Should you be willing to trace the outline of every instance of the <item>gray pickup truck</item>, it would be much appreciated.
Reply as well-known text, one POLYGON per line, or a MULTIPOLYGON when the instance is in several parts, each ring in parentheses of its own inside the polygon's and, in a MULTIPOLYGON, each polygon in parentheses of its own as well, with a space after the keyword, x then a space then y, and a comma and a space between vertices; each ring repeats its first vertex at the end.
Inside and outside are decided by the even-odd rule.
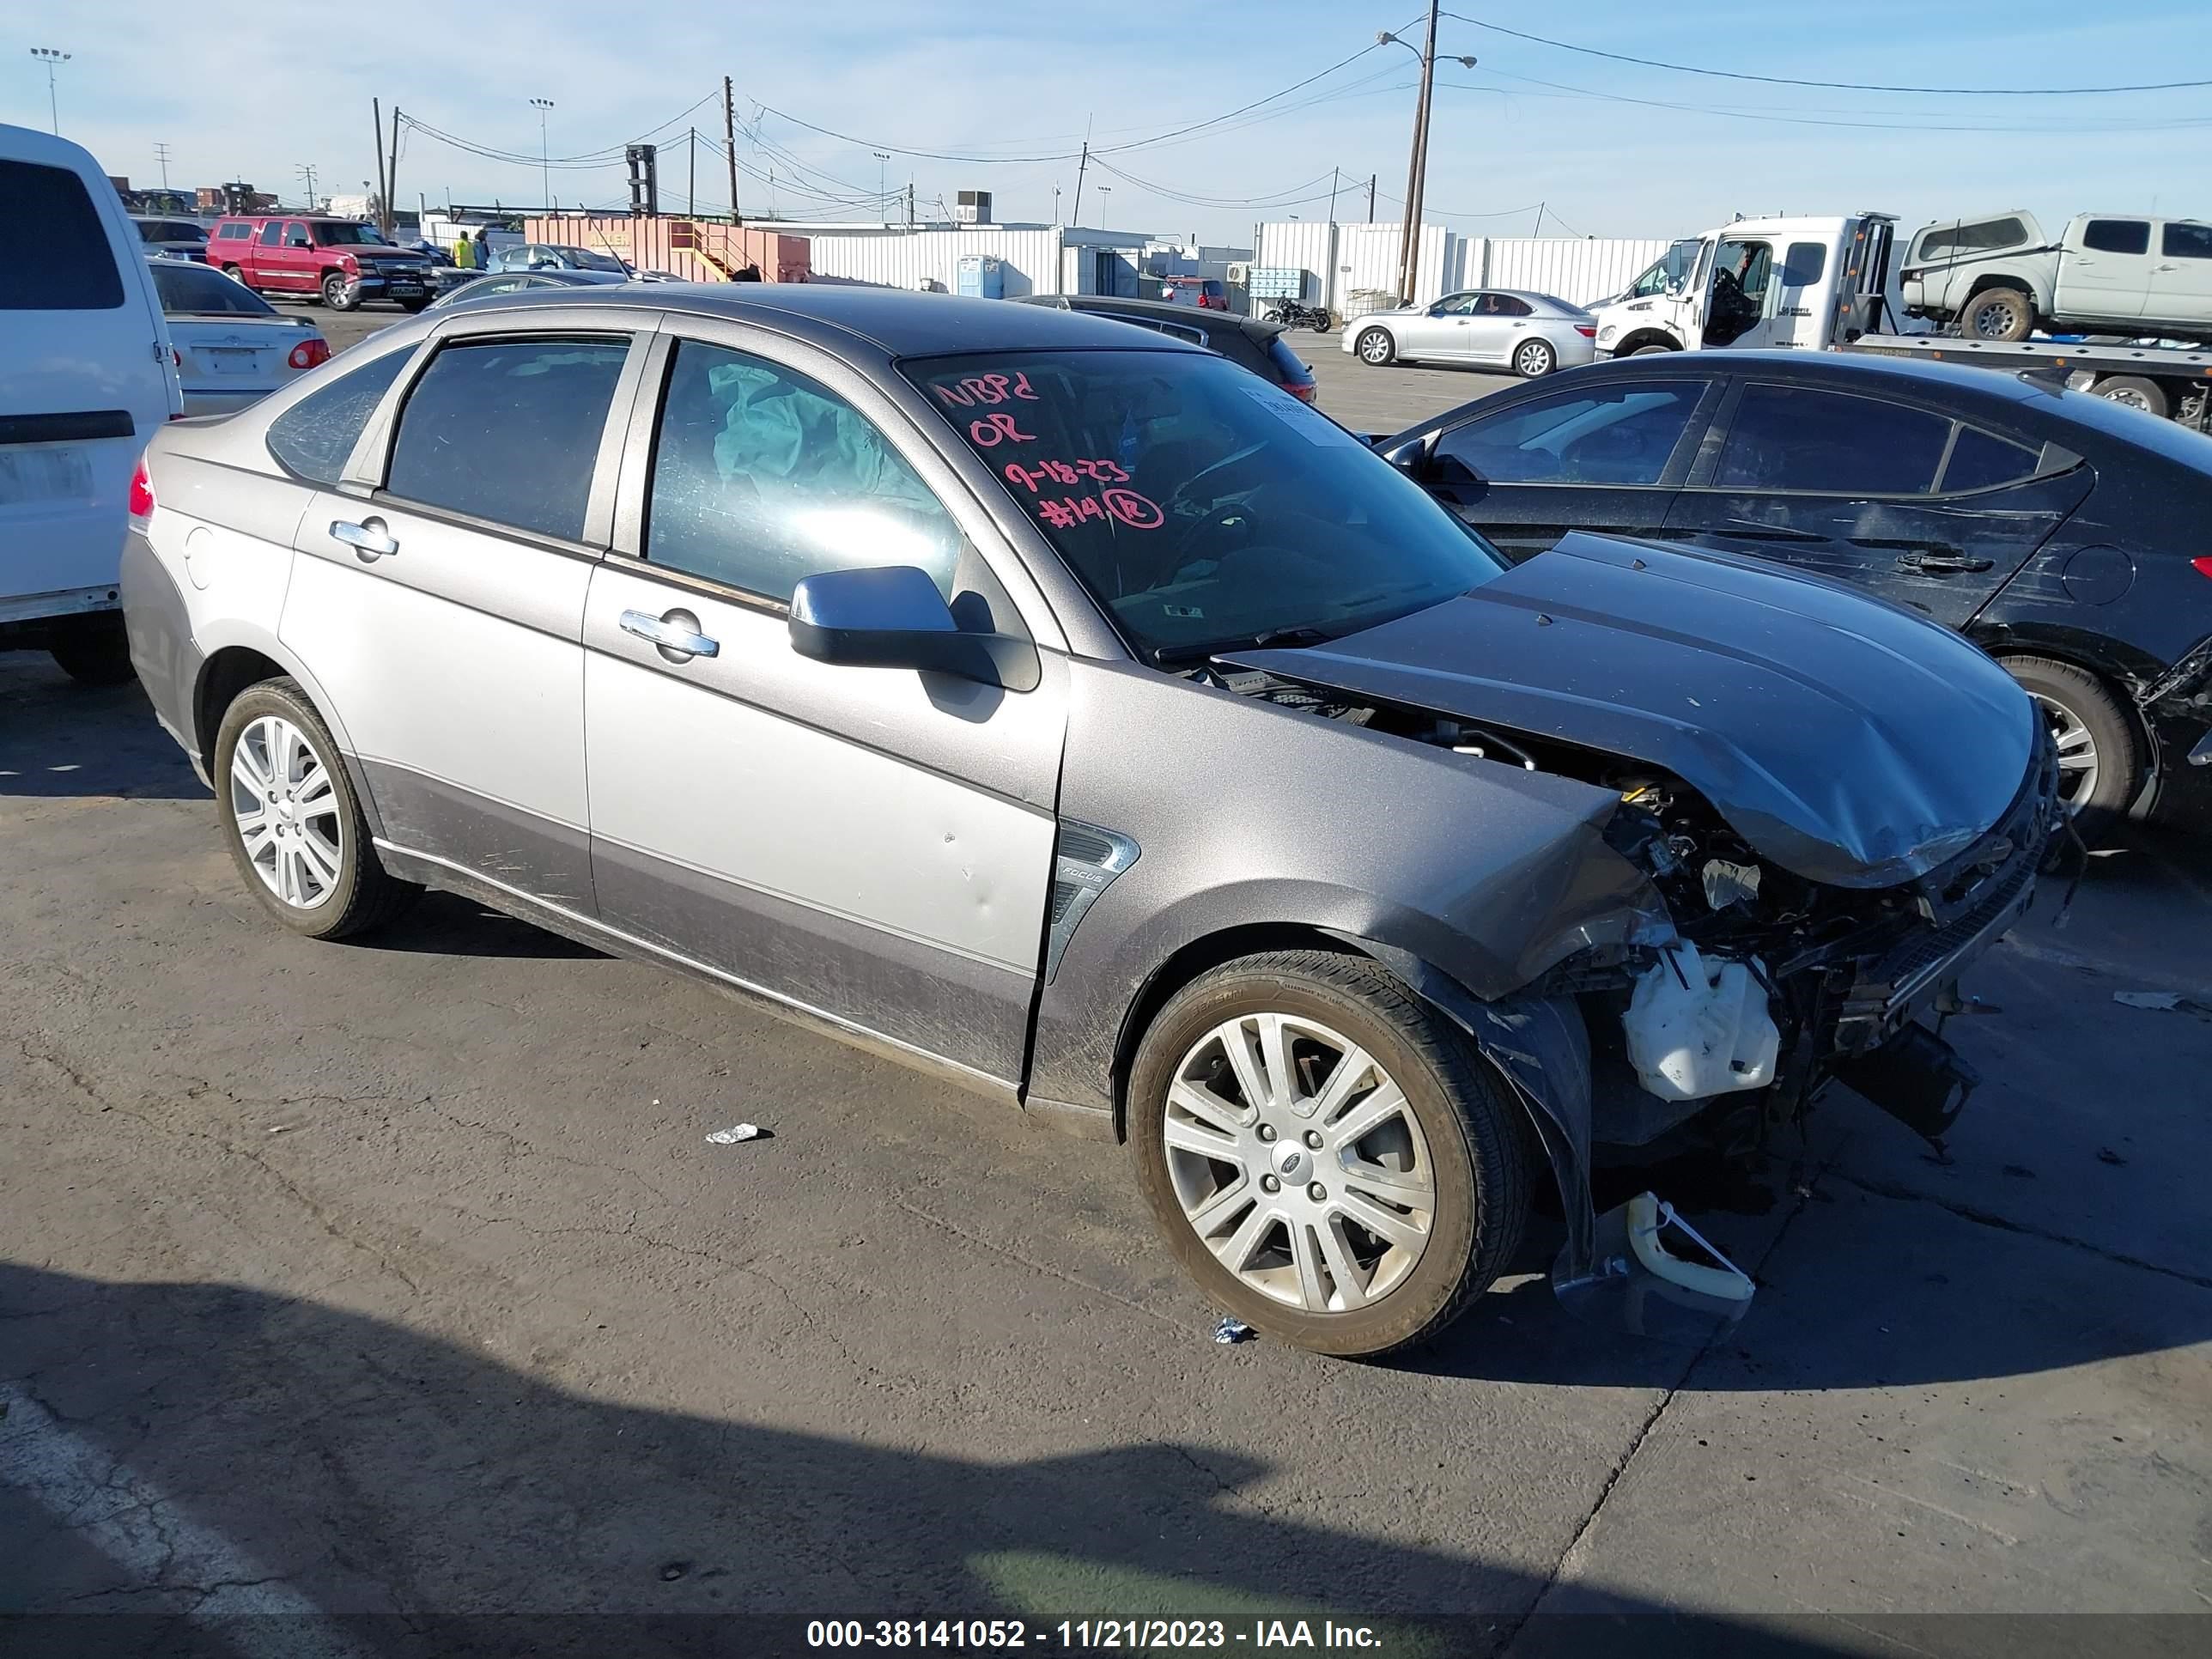
POLYGON ((1956 326, 1967 338, 2016 343, 2040 329, 2212 341, 2212 225, 2190 220, 2094 214, 2075 216, 2056 240, 2046 236, 2033 216, 2022 209, 1929 224, 1911 239, 1902 269, 1903 298, 1910 313, 1956 326))

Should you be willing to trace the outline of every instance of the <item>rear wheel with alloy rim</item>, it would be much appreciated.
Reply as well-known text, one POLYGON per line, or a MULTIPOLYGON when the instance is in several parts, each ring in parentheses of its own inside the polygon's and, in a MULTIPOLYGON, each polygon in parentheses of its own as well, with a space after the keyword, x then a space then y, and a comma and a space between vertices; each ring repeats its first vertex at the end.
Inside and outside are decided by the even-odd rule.
POLYGON ((242 693, 226 711, 216 738, 216 776, 227 842, 249 889, 281 925, 311 938, 334 939, 366 930, 388 919, 420 891, 386 872, 371 843, 369 828, 330 732, 294 681, 262 682, 242 693))
POLYGON ((2015 342, 2025 340, 2033 331, 2036 313, 2029 295, 2016 289, 2001 288, 1986 290, 1969 300, 1964 331, 1968 337, 1995 342, 2015 342))
POLYGON ((1394 339, 1388 331, 1379 327, 1368 329, 1359 336, 1356 344, 1357 354, 1362 361, 1370 366, 1389 366, 1396 356, 1394 339))
POLYGON ((2117 699, 2095 676, 2071 665, 2033 657, 2004 659, 2002 665, 2029 694, 2041 712, 2057 749, 2060 797, 2084 841, 2094 840, 2125 811, 2141 787, 2143 776, 2134 725, 2117 699))
POLYGON ((1531 339, 1522 343, 1513 354, 1513 368, 1521 378, 1541 378, 1553 371, 1557 362, 1557 353, 1549 342, 1540 339, 1531 339))
POLYGON ((1146 1033, 1130 1076, 1129 1128, 1140 1187, 1172 1252, 1212 1298, 1243 1322, 1303 1347, 1339 1356, 1374 1356, 1423 1342, 1457 1317, 1510 1261, 1525 1224, 1531 1154, 1521 1110, 1471 1044, 1377 964, 1361 957, 1301 951, 1243 958, 1207 974, 1171 998, 1146 1033))

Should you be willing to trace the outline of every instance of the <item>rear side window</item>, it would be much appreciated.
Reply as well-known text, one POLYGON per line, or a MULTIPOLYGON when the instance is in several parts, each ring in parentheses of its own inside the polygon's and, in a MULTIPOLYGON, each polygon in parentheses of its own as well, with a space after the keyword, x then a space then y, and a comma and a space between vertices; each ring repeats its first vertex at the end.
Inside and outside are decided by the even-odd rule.
POLYGON ((119 308, 125 301, 122 279, 106 228, 81 178, 69 170, 0 159, 0 223, 12 227, 20 239, 35 230, 35 243, 19 240, 0 260, 0 311, 92 311, 119 308))
POLYGON ((222 226, 217 234, 218 239, 224 240, 241 240, 248 239, 251 234, 251 227, 244 223, 228 223, 222 226))
POLYGON ((326 485, 337 483, 368 419, 413 354, 402 348, 338 375, 296 403, 271 422, 266 435, 267 447, 285 470, 304 479, 326 485))
POLYGON ((2115 220, 2092 220, 2085 227, 2082 240, 2085 249, 2123 254, 2140 255, 2148 252, 2149 243, 2149 225, 2145 222, 2115 220))
POLYGON ((1914 495, 1931 491, 1950 436, 1952 422, 1940 416, 1854 395, 1754 383, 1744 389, 1713 483, 1717 488, 1866 495, 1914 495))
POLYGON ((1781 281, 1785 288, 1804 288, 1819 283, 1824 276, 1828 249, 1825 244, 1808 242, 1789 244, 1784 258, 1781 281))
POLYGON ((835 395, 790 370, 720 347, 685 340, 678 348, 657 429, 645 549, 648 562, 709 579, 772 600, 787 602, 799 580, 823 570, 909 564, 925 570, 950 599, 962 546, 961 532, 945 509, 873 424, 835 395))
POLYGON ((2014 247, 2027 241, 2026 224, 2017 217, 2007 216, 1990 220, 1941 226, 1923 233, 1918 245, 1917 257, 1931 259, 2014 247))
POLYGON ((471 342, 445 346, 412 387, 400 416, 385 483, 393 495, 573 542, 580 538, 600 443, 616 385, 629 348, 627 339, 545 340, 471 342))
POLYGON ((1984 489, 2018 482, 2033 475, 2039 459, 2039 452, 1972 427, 1960 426, 1940 486, 1944 493, 1984 489))
POLYGON ((2196 259, 2212 259, 2212 226, 2197 223, 2170 223, 2163 228, 2161 250, 2163 257, 2196 259))
POLYGON ((1474 483, 1645 486, 1659 483, 1702 398, 1706 382, 1638 382, 1551 396, 1497 415, 1477 417, 1441 436, 1431 461, 1437 483, 1464 484, 1474 483))

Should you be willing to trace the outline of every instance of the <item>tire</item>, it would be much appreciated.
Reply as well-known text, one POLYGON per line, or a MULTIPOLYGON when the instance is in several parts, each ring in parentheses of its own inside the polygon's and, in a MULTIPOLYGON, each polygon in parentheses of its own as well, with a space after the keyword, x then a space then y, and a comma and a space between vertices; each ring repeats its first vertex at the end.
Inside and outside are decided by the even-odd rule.
POLYGON ((430 301, 428 296, 419 298, 396 301, 406 313, 411 315, 419 313, 428 307, 430 301))
POLYGON ((1387 329, 1376 327, 1365 330, 1358 337, 1355 349, 1362 362, 1370 367, 1388 367, 1396 361, 1397 353, 1394 339, 1387 329))
POLYGON ((127 635, 120 613, 105 612, 56 623, 48 636, 49 653, 58 666, 78 683, 92 686, 112 686, 130 683, 137 678, 130 656, 127 635))
POLYGON ((2013 288, 1991 288, 1976 295, 1969 300, 1961 319, 1961 332, 1966 337, 1998 342, 2024 341, 2033 331, 2037 316, 2030 296, 2013 288))
POLYGON ((1523 341, 1513 353, 1512 364, 1516 374, 1523 379, 1539 379, 1550 374, 1557 368, 1558 356, 1556 349, 1548 341, 1539 338, 1523 341))
POLYGON ((2137 376, 2113 375, 2097 380, 2091 388, 2094 395, 2139 410, 2160 418, 2166 418, 2171 412, 2171 402, 2165 389, 2151 380, 2137 376))
POLYGON ((227 264, 222 267, 223 275, 243 286, 247 286, 241 268, 235 264, 227 264))
POLYGON ((2122 704, 2096 676, 2071 665, 2035 657, 2002 658, 2002 665, 2038 703, 2060 744, 2061 793, 2082 840, 2091 842, 2113 827, 2140 791, 2143 779, 2141 747, 2135 725, 2122 704), (2086 756, 2090 766, 2086 774, 2081 763, 2086 756))
POLYGON ((1329 312, 1323 310, 1314 316, 1310 321, 1310 325, 1315 333, 1326 334, 1333 331, 1334 325, 1329 312))
POLYGON ((319 289, 322 302, 333 311, 346 312, 358 308, 362 301, 357 286, 349 283, 341 271, 326 272, 321 280, 319 289))
POLYGON ((1627 355, 1632 356, 1654 355, 1668 354, 1678 349, 1668 345, 1654 343, 1639 347, 1627 355))
POLYGON ((1517 1251, 1528 1211, 1533 1139, 1502 1081, 1460 1033, 1422 1005, 1402 983, 1367 958, 1301 950, 1249 957, 1220 966, 1176 993, 1153 1019, 1139 1048, 1127 1087, 1128 1128, 1139 1187, 1176 1260, 1213 1301, 1245 1323, 1297 1346, 1331 1356, 1373 1358, 1431 1340, 1485 1291, 1517 1251), (1222 1034, 1273 1015, 1297 1025, 1281 1047, 1304 1098, 1246 1107, 1222 1034), (1365 1128, 1354 1124, 1383 1094, 1366 1064, 1341 1108, 1328 1102, 1329 1080, 1354 1048, 1402 1092, 1402 1103, 1365 1128), (1359 1176, 1341 1179, 1355 1166, 1396 1177, 1397 1191, 1423 1194, 1395 1206, 1378 1203, 1359 1176), (1395 1244, 1355 1218, 1364 1213, 1403 1231, 1410 1244, 1395 1244), (1244 1273, 1232 1271, 1217 1250, 1243 1253, 1244 1273), (1353 1140, 1334 1144, 1334 1124, 1353 1127, 1353 1140), (1201 1119, 1183 1103, 1195 1097, 1214 1115, 1201 1119), (1178 1078, 1202 1078, 1206 1093, 1178 1085, 1178 1078), (1303 1262, 1293 1253, 1293 1234, 1304 1239, 1303 1262))
POLYGON ((333 737, 295 681, 287 677, 248 686, 225 710, 217 732, 215 753, 217 805, 226 841, 247 889, 280 926, 305 937, 331 940, 364 933, 387 921, 419 896, 420 889, 386 872, 371 842, 369 827, 333 737), (256 798, 252 774, 269 771, 273 723, 287 726, 299 738, 304 758, 277 769, 287 786, 280 831, 273 827, 250 854, 240 812, 256 798), (301 901, 280 896, 271 881, 289 878, 301 901), (331 872, 325 876, 307 851, 310 841, 331 872), (255 854, 270 853, 269 874, 257 862, 255 854))

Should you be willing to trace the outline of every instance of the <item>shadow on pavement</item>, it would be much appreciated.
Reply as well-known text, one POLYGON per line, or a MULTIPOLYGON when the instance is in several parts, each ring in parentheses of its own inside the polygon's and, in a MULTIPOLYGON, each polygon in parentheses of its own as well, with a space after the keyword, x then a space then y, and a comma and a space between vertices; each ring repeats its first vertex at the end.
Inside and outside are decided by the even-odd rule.
POLYGON ((349 941, 350 947, 380 951, 453 956, 526 959, 608 959, 602 951, 496 911, 475 900, 439 890, 429 890, 410 908, 383 927, 349 941))
MULTIPOLYGON (((451 1342, 314 1302, 216 1284, 110 1284, 11 1265, 0 1267, 0 1316, 12 1334, 7 1374, 16 1406, 0 1437, 0 1613, 75 1613, 15 1626, 9 1652, 685 1655, 805 1651, 804 1619, 1169 1617, 1376 1624, 1391 1655, 1488 1653, 1517 1629, 1545 1585, 1521 1571, 1340 1533, 1235 1503, 1263 1468, 1207 1447, 1158 1443, 994 1464, 592 1399, 451 1342), (221 1570, 220 1591, 194 1577, 221 1570)), ((1522 1632, 1537 1651, 1821 1654, 1847 1650, 1802 1629, 1744 1643, 1729 1620, 1684 1616, 1583 1619, 1522 1632)))
POLYGON ((0 797, 125 797, 147 799, 208 799, 183 752, 155 721, 143 692, 136 682, 108 689, 83 686, 66 677, 43 653, 0 652, 0 797))

